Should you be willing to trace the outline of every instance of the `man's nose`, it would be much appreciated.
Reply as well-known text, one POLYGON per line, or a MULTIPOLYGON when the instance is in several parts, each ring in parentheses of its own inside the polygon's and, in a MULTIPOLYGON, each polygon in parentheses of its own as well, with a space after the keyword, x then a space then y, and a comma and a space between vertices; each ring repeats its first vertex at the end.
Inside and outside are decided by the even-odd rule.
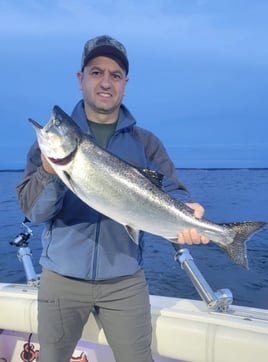
POLYGON ((111 87, 111 78, 109 73, 108 72, 104 72, 103 76, 101 80, 101 86, 106 89, 111 87))

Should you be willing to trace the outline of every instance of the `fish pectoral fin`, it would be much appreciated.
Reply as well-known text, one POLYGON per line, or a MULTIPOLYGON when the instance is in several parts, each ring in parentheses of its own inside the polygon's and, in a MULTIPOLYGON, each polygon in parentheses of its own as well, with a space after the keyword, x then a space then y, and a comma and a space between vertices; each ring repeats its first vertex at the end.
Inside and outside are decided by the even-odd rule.
POLYGON ((138 245, 139 243, 139 237, 140 231, 135 229, 128 225, 125 225, 125 228, 131 239, 138 245))

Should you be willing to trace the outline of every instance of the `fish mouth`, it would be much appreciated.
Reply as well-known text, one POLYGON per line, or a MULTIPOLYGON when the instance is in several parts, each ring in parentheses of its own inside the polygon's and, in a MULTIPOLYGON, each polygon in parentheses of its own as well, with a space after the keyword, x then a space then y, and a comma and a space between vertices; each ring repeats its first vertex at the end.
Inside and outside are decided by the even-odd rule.
POLYGON ((39 131, 43 129, 43 128, 39 123, 34 120, 30 118, 28 119, 30 123, 31 123, 35 130, 39 131))
POLYGON ((69 155, 65 157, 60 159, 56 159, 51 157, 47 157, 51 163, 55 164, 56 165, 63 166, 69 164, 73 159, 75 155, 76 151, 76 148, 74 151, 69 154, 69 155))

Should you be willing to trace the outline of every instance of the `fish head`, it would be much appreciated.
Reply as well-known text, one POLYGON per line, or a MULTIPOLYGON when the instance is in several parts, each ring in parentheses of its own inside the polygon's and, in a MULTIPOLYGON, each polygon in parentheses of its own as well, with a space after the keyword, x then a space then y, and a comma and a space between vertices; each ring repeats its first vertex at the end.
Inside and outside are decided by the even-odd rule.
POLYGON ((53 167, 55 165, 64 167, 71 162, 76 152, 82 136, 82 131, 74 121, 59 107, 55 105, 52 115, 46 125, 43 127, 35 121, 29 118, 29 120, 36 132, 38 143, 41 151, 53 167))

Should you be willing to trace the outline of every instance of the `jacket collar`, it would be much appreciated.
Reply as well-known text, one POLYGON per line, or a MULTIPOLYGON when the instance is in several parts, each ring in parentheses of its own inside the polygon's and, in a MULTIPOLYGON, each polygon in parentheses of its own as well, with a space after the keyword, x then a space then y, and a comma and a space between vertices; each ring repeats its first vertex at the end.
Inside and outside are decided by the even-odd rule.
MULTIPOLYGON (((71 116, 73 119, 80 127, 85 133, 88 133, 89 131, 88 123, 86 117, 84 109, 84 101, 80 100, 76 105, 73 110, 71 116)), ((116 131, 118 131, 131 127, 136 124, 136 121, 130 112, 127 108, 127 107, 122 104, 120 107, 119 113, 119 117, 117 125, 116 131)))

